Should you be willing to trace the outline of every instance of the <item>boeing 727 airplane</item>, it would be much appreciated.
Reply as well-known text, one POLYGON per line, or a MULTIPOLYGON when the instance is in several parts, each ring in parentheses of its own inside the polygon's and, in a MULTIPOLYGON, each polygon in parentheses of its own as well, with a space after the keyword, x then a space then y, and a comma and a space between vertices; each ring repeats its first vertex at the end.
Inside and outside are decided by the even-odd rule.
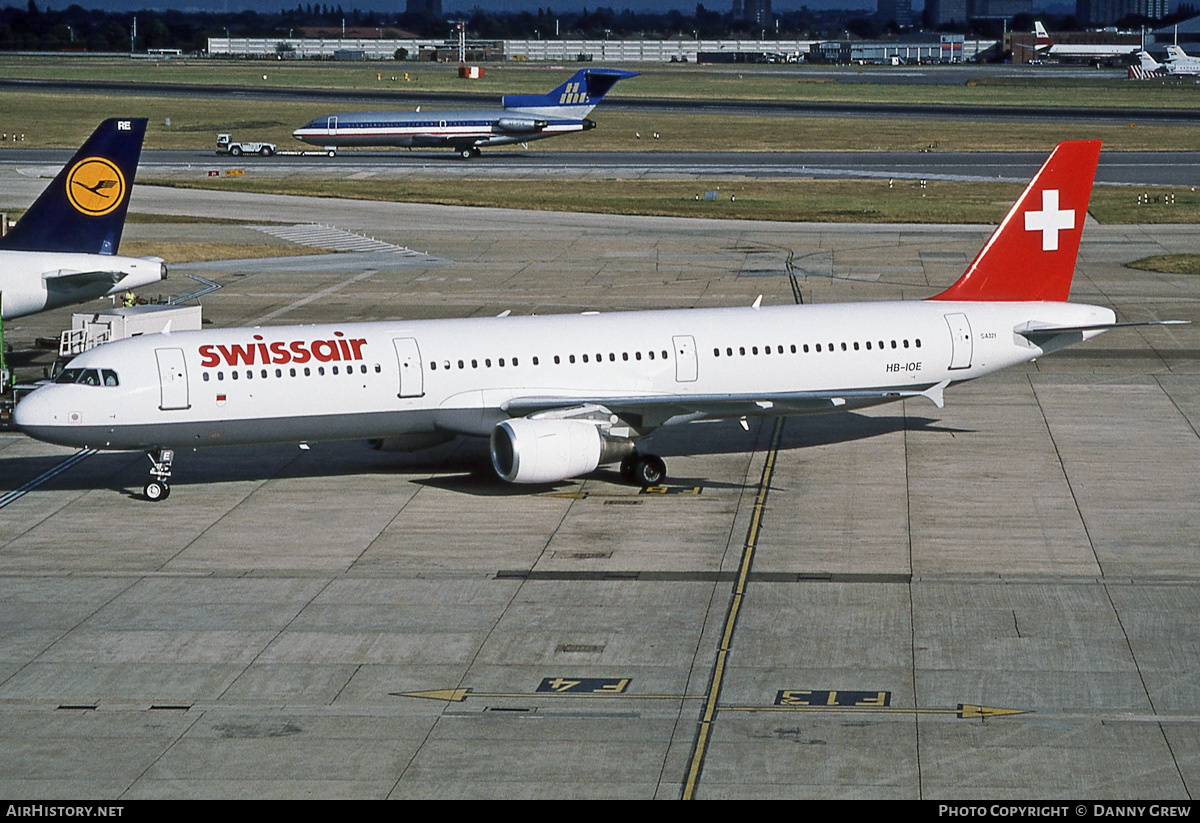
POLYGON ((0 301, 4 321, 65 305, 76 304, 154 283, 167 277, 162 259, 119 257, 117 253, 147 124, 147 119, 113 119, 102 123, 7 235, 0 239, 0 301))
POLYGON ((566 82, 546 95, 510 95, 503 97, 500 109, 415 112, 362 112, 331 115, 315 119, 292 134, 299 140, 324 147, 369 147, 452 148, 465 159, 480 155, 480 147, 519 144, 563 134, 591 130, 597 124, 586 117, 619 80, 635 76, 637 72, 592 68, 580 70, 566 82))
POLYGON ((54 383, 36 389, 16 406, 15 423, 31 437, 68 446, 147 450, 153 464, 144 495, 151 500, 165 499, 175 449, 218 445, 379 438, 394 447, 421 447, 462 435, 488 436, 495 474, 512 483, 546 484, 588 474, 604 463, 620 461, 623 476, 644 486, 661 482, 667 473, 663 459, 644 450, 643 436, 661 427, 708 419, 784 416, 856 409, 921 396, 941 407, 946 387, 1040 357, 1120 325, 1108 307, 1067 303, 1100 147, 1098 140, 1060 143, 958 282, 927 300, 679 310, 241 328, 151 335, 108 343, 74 358, 54 383))

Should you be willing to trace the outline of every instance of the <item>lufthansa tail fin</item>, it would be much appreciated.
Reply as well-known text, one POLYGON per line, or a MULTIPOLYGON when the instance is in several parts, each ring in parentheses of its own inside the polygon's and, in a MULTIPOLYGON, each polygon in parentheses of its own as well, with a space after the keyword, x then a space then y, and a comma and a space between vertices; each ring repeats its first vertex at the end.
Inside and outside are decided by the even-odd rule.
POLYGON ((955 284, 931 299, 951 301, 1066 301, 1069 294, 1100 150, 1100 141, 1066 141, 1058 145, 972 263, 955 284))
POLYGON ((117 254, 147 124, 144 118, 112 118, 104 121, 76 153, 7 235, 0 239, 0 250, 39 251, 117 254))
POLYGON ((582 69, 574 74, 570 79, 546 95, 506 95, 502 100, 503 107, 507 109, 552 116, 585 117, 611 89, 620 80, 637 76, 637 72, 613 69, 582 69))

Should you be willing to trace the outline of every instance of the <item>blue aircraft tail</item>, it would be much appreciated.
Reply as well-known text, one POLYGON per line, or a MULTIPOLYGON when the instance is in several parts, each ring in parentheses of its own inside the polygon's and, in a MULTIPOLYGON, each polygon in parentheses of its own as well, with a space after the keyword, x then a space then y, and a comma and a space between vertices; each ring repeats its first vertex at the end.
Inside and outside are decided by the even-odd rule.
POLYGON ((144 118, 112 118, 103 122, 26 212, 11 231, 0 240, 0 250, 41 251, 117 254, 147 124, 144 118))
POLYGON ((613 69, 596 69, 591 68, 578 71, 567 81, 546 95, 505 95, 501 103, 505 109, 535 110, 559 110, 564 112, 568 110, 585 109, 579 116, 584 116, 602 99, 617 82, 623 79, 637 76, 637 72, 613 69))

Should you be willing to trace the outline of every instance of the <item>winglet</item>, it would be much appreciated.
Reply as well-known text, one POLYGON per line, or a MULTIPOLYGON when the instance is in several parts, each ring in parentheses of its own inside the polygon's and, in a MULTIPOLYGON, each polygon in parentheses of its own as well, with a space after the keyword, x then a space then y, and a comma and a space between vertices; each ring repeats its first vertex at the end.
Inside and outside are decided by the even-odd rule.
POLYGON ((7 250, 117 254, 147 124, 145 118, 113 118, 103 121, 7 235, 0 239, 0 248, 7 250))
POLYGON ((1058 145, 964 274, 950 288, 930 299, 950 301, 1045 301, 1064 302, 1068 298, 1100 150, 1100 141, 1066 141, 1058 145))

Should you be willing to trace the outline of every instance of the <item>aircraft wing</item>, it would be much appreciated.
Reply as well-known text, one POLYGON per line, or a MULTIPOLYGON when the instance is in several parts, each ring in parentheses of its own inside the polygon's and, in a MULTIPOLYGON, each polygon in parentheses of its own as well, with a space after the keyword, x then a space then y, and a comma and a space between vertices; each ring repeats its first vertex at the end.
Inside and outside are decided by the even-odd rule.
POLYGON ((48 290, 59 292, 86 291, 91 292, 101 289, 100 294, 105 293, 119 282, 127 273, 122 271, 90 271, 84 272, 64 270, 53 272, 47 272, 42 275, 48 290))
POLYGON ((635 418, 641 422, 634 427, 645 430, 697 420, 813 413, 837 410, 853 402, 883 402, 912 397, 925 397, 941 408, 943 404, 943 392, 950 382, 944 381, 935 385, 924 387, 834 391, 808 391, 747 395, 719 394, 673 395, 585 396, 528 396, 514 398, 501 405, 502 410, 515 417, 580 408, 600 408, 618 416, 635 418))

